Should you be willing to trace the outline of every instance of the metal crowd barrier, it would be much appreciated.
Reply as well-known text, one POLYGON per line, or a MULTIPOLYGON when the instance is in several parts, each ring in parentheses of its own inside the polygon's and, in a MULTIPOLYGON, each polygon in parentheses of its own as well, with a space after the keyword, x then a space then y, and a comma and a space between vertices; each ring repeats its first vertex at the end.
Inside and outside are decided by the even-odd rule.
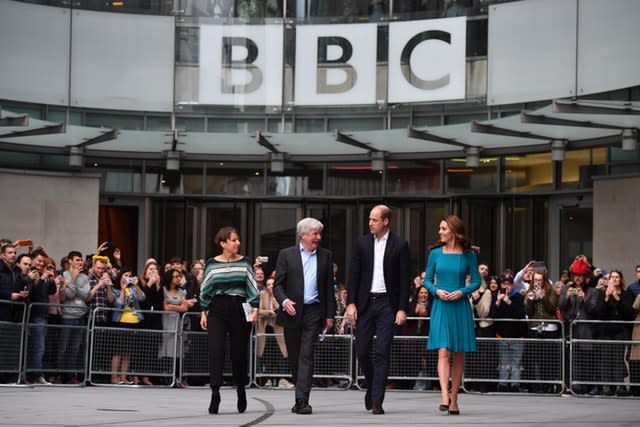
POLYGON ((176 365, 179 352, 179 337, 180 313, 168 311, 139 310, 146 317, 141 323, 131 327, 125 324, 113 321, 106 325, 98 325, 95 321, 97 315, 102 312, 106 314, 111 320, 115 313, 121 313, 122 309, 104 308, 99 308, 93 311, 91 318, 91 324, 92 328, 88 377, 90 382, 97 385, 131 385, 136 376, 139 382, 143 377, 153 377, 158 385, 173 386, 176 378, 176 365), (153 329, 154 324, 161 324, 163 329, 153 329))
POLYGON ((465 368, 463 382, 463 389, 468 392, 482 390, 520 392, 532 392, 550 394, 561 394, 564 389, 565 379, 565 354, 564 325, 560 320, 536 319, 482 319, 497 322, 523 323, 527 325, 528 336, 521 338, 505 338, 477 337, 478 352, 465 354, 465 368), (554 337, 537 337, 551 325, 555 325, 554 337), (501 378, 501 371, 506 378, 501 378), (535 327, 531 324, 540 324, 535 327))
MULTIPOLYGON (((43 307, 61 309, 62 305, 40 304, 34 303, 27 307, 24 303, 0 301, 0 308, 6 315, 0 323, 0 377, 5 385, 22 384, 37 374, 52 382, 65 383, 57 377, 77 379, 71 383, 112 384, 112 378, 121 379, 120 370, 113 370, 114 356, 130 355, 129 364, 125 377, 128 381, 134 377, 150 377, 155 385, 171 386, 178 382, 200 385, 208 383, 208 334, 199 327, 199 313, 183 313, 156 311, 143 311, 147 321, 132 329, 116 323, 96 324, 97 314, 106 314, 110 320, 116 309, 100 308, 76 325, 62 325, 58 316, 48 316, 46 323, 35 319, 32 312, 43 307)), ((613 395, 640 394, 640 341, 631 340, 631 328, 640 326, 640 322, 596 321, 576 320, 569 325, 569 339, 565 340, 564 328, 560 321, 543 321, 558 325, 556 336, 549 338, 536 338, 529 325, 543 320, 529 319, 489 319, 502 322, 526 322, 530 335, 526 338, 508 339, 488 337, 477 337, 478 352, 466 354, 463 387, 468 392, 478 391, 479 385, 489 385, 492 391, 500 385, 518 385, 517 391, 560 393, 565 382, 575 395, 613 395), (522 350, 518 369, 519 377, 500 379, 500 348, 513 343, 522 350), (608 336, 606 332, 620 325, 625 332, 620 336, 608 336)), ((426 350, 428 336, 394 336, 392 344, 389 380, 404 389, 427 390, 437 383, 437 352, 426 350)), ((327 335, 316 343, 314 380, 332 379, 345 388, 363 379, 355 357, 354 335, 327 335)), ((251 336, 249 360, 251 382, 262 387, 268 379, 290 378, 290 367, 278 344, 279 335, 270 333, 259 334, 254 332, 251 336), (259 358, 258 346, 262 340, 265 345, 259 358)), ((231 360, 227 350, 224 372, 225 377, 231 377, 231 360)))
POLYGON ((573 395, 608 396, 626 396, 632 394, 636 396, 640 395, 640 341, 632 341, 632 332, 634 328, 640 328, 640 321, 615 321, 575 320, 570 327, 570 384, 573 395))
POLYGON ((49 309, 53 309, 60 314, 65 306, 61 304, 31 303, 28 308, 28 316, 25 330, 26 342, 26 348, 23 371, 25 375, 22 381, 30 383, 35 379, 28 380, 29 374, 37 374, 52 383, 78 386, 83 384, 86 377, 87 364, 89 349, 88 345, 89 333, 88 319, 89 308, 77 307, 72 308, 86 313, 79 318, 71 320, 65 320, 61 315, 53 316, 48 315, 49 309), (36 316, 35 313, 38 308, 47 312, 47 317, 36 316))
POLYGON ((0 312, 4 320, 0 320, 0 383, 3 385, 14 385, 19 383, 21 379, 24 345, 23 346, 24 334, 24 330, 27 308, 25 303, 12 301, 0 300, 0 312))
MULTIPOLYGON (((180 333, 182 334, 180 356, 181 360, 179 372, 179 382, 192 385, 204 385, 209 383, 208 333, 200 328, 200 313, 192 312, 187 312, 182 315, 181 322, 182 325, 180 333)), ((232 366, 230 352, 229 336, 225 340, 225 361, 223 369, 223 377, 232 377, 232 366)), ((253 379, 254 366, 253 365, 254 355, 253 347, 250 341, 248 358, 249 364, 249 378, 253 379)), ((253 340, 253 330, 249 340, 253 340)))

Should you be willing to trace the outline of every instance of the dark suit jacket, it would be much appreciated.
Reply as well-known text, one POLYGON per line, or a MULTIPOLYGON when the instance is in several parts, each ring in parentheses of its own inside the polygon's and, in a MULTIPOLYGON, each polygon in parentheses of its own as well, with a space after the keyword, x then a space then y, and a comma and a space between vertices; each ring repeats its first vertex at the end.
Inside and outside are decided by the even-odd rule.
MULTIPOLYGON (((410 272, 410 256, 408 243, 389 231, 383 262, 383 267, 385 282, 391 305, 394 313, 401 309, 407 312, 409 288, 411 283, 410 272)), ((355 303, 358 312, 363 312, 367 306, 371 289, 373 274, 374 252, 374 238, 373 233, 359 237, 353 250, 348 287, 348 304, 355 303)))
MULTIPOLYGON (((274 294, 281 308, 277 314, 276 323, 285 327, 300 327, 302 320, 302 310, 304 303, 304 275, 302 265, 302 259, 299 248, 299 243, 297 245, 281 250, 278 256, 276 267, 276 277, 274 287, 274 294), (296 316, 292 317, 285 312, 283 303, 285 299, 289 299, 296 303, 296 316)), ((334 319, 336 311, 336 303, 332 285, 333 269, 332 253, 328 250, 320 247, 317 250, 317 275, 318 297, 323 313, 326 313, 326 318, 334 319)))

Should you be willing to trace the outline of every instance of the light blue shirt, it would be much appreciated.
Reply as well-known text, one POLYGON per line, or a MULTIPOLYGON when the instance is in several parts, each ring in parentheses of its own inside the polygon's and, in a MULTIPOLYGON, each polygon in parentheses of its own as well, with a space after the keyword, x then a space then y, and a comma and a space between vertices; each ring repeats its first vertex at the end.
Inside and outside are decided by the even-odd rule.
POLYGON ((310 253, 306 252, 300 243, 299 248, 302 260, 302 265, 304 277, 304 304, 319 303, 317 281, 317 249, 310 253))

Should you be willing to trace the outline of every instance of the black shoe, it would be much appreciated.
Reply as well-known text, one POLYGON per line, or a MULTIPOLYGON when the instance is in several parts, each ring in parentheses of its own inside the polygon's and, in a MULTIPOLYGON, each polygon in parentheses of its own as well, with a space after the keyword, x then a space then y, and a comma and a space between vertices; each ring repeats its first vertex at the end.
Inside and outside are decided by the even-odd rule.
POLYGON ((460 411, 458 410, 451 410, 451 408, 448 412, 449 415, 460 415, 460 411))
POLYGON ((502 384, 498 384, 497 388, 497 392, 508 392, 509 390, 509 386, 507 385, 502 384))
POLYGON ((606 386, 605 386, 602 391, 602 394, 606 396, 611 396, 615 395, 615 392, 614 387, 606 386))
POLYGON ((450 398, 449 396, 448 398, 448 403, 446 404, 439 404, 439 411, 443 412, 447 412, 449 410, 450 398))
POLYGON ((208 411, 209 411, 209 414, 218 414, 219 407, 221 399, 220 397, 219 390, 212 390, 211 400, 210 403, 208 411))
POLYGON ((371 393, 371 389, 369 388, 367 388, 364 399, 365 405, 365 407, 367 411, 372 409, 371 393))
POLYGON ((312 407, 307 403, 309 402, 303 399, 297 399, 295 404, 292 408, 292 412, 298 414, 312 414, 312 407))
POLYGON ((246 394, 245 388, 242 386, 238 386, 237 391, 237 409, 239 413, 244 413, 247 407, 247 403, 246 394))
POLYGON ((618 386, 615 391, 615 395, 620 397, 629 396, 630 394, 626 387, 620 386, 618 386))
POLYGON ((371 407, 372 409, 372 414, 383 414, 385 413, 382 407, 381 403, 377 402, 373 402, 371 407))
POLYGON ((600 394, 600 390, 599 387, 595 386, 594 386, 589 390, 588 395, 594 396, 600 394))

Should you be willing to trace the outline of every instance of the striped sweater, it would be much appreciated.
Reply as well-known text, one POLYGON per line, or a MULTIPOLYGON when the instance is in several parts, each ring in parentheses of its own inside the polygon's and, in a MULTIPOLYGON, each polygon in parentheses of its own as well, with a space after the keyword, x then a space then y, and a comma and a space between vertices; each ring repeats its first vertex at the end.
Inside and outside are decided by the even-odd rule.
POLYGON ((206 266, 200 292, 200 304, 203 310, 207 310, 212 299, 217 295, 227 295, 243 297, 254 307, 258 307, 259 303, 259 293, 255 279, 255 274, 250 258, 244 257, 237 261, 231 262, 218 261, 213 258, 208 260, 206 266))

